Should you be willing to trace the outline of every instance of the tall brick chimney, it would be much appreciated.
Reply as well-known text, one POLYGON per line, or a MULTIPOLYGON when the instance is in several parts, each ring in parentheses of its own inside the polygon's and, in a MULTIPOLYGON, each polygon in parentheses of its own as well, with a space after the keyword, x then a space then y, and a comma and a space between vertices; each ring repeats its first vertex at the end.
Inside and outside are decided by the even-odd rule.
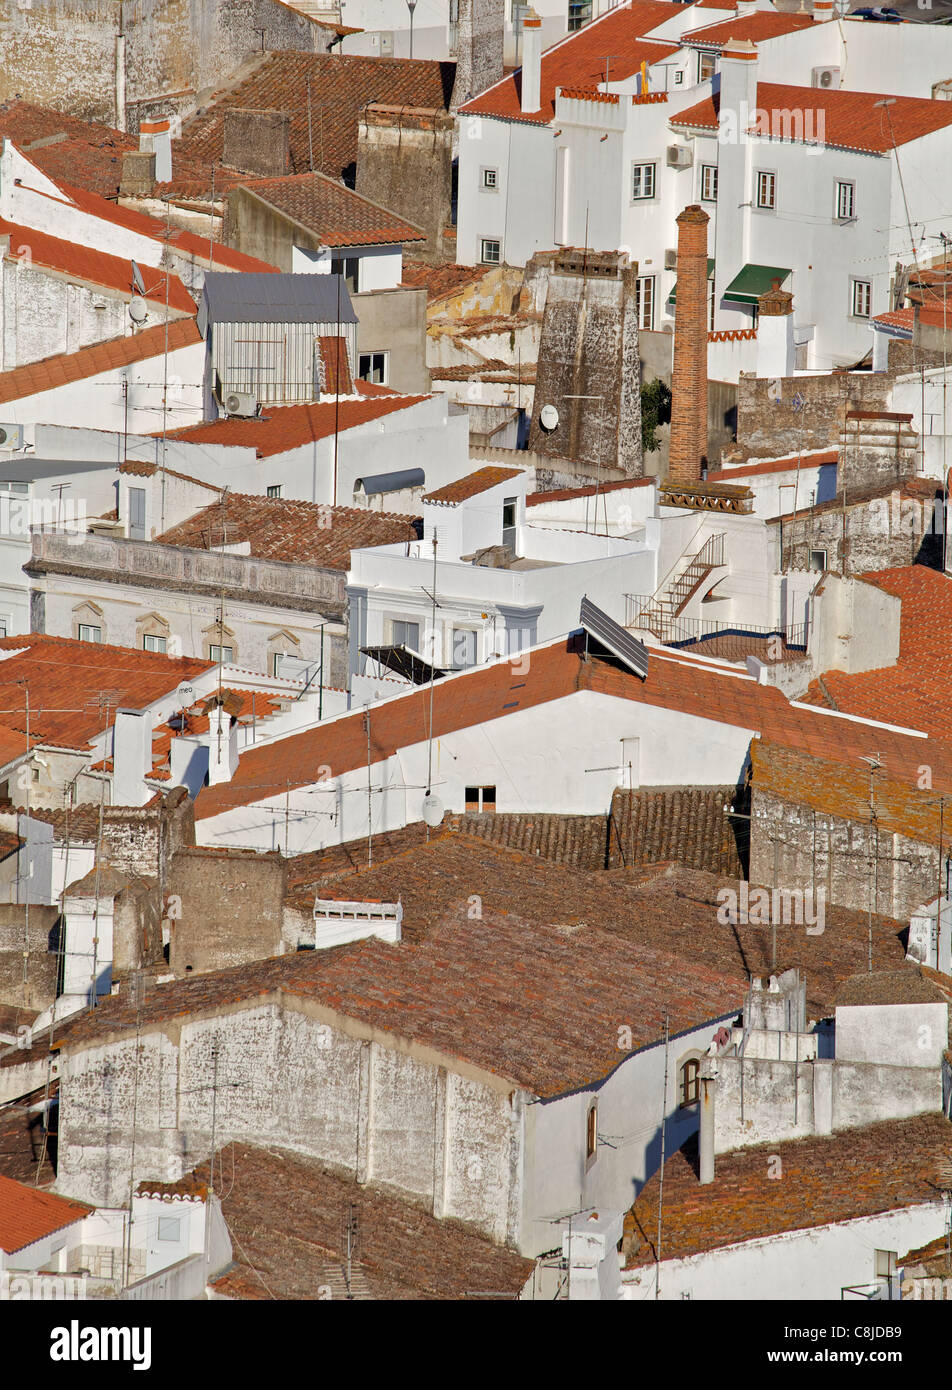
POLYGON ((699 483, 707 452, 707 326, 708 304, 707 243, 708 214, 698 205, 690 205, 678 217, 678 256, 672 387, 669 479, 680 484, 699 483))

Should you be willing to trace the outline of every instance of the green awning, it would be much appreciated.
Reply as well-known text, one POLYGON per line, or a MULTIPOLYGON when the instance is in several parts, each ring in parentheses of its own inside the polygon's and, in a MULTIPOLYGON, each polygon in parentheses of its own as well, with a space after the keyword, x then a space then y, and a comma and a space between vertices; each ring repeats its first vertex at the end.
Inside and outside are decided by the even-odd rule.
MULTIPOLYGON (((714 274, 715 262, 713 258, 708 258, 707 263, 707 276, 708 280, 712 279, 714 274)), ((668 305, 673 305, 676 301, 676 291, 677 281, 666 301, 668 305)))
POLYGON ((754 264, 747 264, 729 285, 723 295, 724 299, 735 302, 756 305, 760 297, 772 289, 774 280, 779 280, 781 284, 791 273, 791 269, 754 264))

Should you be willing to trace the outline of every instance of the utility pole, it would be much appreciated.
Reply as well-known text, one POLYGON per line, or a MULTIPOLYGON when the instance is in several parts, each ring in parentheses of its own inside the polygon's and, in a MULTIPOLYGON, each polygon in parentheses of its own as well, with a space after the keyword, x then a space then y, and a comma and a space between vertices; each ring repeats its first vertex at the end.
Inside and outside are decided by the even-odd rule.
POLYGON ((368 825, 367 829, 368 845, 368 868, 372 866, 372 796, 371 773, 371 734, 370 711, 368 706, 364 714, 364 723, 367 739, 367 771, 368 781, 367 785, 368 807, 368 825))

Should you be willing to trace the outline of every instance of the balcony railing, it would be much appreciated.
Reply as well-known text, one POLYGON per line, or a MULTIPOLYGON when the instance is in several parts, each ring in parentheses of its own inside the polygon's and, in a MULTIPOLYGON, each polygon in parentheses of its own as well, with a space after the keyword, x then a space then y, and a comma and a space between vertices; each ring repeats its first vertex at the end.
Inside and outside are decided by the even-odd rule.
MULTIPOLYGON (((741 662, 749 655, 764 657, 771 661, 800 659, 807 651, 807 624, 765 626, 712 619, 685 619, 675 616, 666 620, 663 645, 679 649, 688 649, 728 661, 741 662)), ((648 596, 626 594, 626 626, 635 627, 650 600, 648 596)))

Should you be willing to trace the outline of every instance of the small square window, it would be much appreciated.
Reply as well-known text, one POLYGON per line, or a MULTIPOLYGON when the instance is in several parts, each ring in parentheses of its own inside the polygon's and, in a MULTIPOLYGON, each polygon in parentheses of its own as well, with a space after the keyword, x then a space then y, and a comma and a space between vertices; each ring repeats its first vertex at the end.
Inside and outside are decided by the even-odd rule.
POLYGON ((684 74, 683 70, 676 70, 674 74, 674 85, 683 85, 684 74))
POLYGON ((102 643, 102 627, 85 624, 78 624, 78 640, 83 642, 102 643))
POLYGON ((358 378, 370 382, 380 384, 387 384, 387 354, 383 352, 369 352, 359 354, 358 361, 358 378))
POLYGON ((809 567, 812 572, 825 572, 828 566, 828 552, 824 549, 811 549, 809 567))
POLYGON ((489 264, 498 265, 501 261, 501 242, 497 239, 482 239, 481 244, 481 262, 489 264))
POLYGON ((836 217, 840 220, 850 220, 854 218, 855 196, 855 186, 852 182, 840 181, 836 185, 836 217))
POLYGON ((210 644, 209 649, 209 660, 214 663, 229 663, 233 661, 234 648, 230 646, 225 646, 210 644))
POLYGON ((470 813, 494 813, 496 808, 496 786, 483 787, 475 786, 469 786, 465 788, 465 810, 470 813))
POLYGON ((391 644, 395 646, 404 646, 415 652, 419 653, 420 641, 420 624, 402 620, 392 620, 391 625, 391 644))
POLYGON ((701 165, 701 191, 700 196, 702 201, 717 201, 717 179, 718 171, 716 165, 701 165))
POLYGON ((38 783, 40 779, 40 771, 39 767, 32 767, 31 770, 31 780, 38 783))
POLYGON ((655 189, 655 162, 649 163, 637 163, 632 166, 632 201, 652 199, 654 197, 655 189))
POLYGON ((167 637, 153 634, 146 634, 143 638, 143 649, 146 651, 164 654, 167 652, 167 637))
POLYGON ((776 176, 773 172, 761 171, 757 175, 757 207, 762 210, 774 210, 776 205, 776 176))
POLYGON ((482 171, 482 185, 484 189, 496 191, 498 184, 498 171, 494 168, 484 168, 482 171))
POLYGON ((282 495, 282 491, 283 485, 277 484, 279 485, 267 485, 267 498, 280 498, 282 495))
POLYGON ((869 318, 871 314, 871 281, 855 280, 852 283, 852 313, 853 317, 869 318))
POLYGON ((158 1219, 158 1240, 166 1242, 178 1242, 181 1237, 181 1219, 172 1217, 160 1217, 158 1219))

